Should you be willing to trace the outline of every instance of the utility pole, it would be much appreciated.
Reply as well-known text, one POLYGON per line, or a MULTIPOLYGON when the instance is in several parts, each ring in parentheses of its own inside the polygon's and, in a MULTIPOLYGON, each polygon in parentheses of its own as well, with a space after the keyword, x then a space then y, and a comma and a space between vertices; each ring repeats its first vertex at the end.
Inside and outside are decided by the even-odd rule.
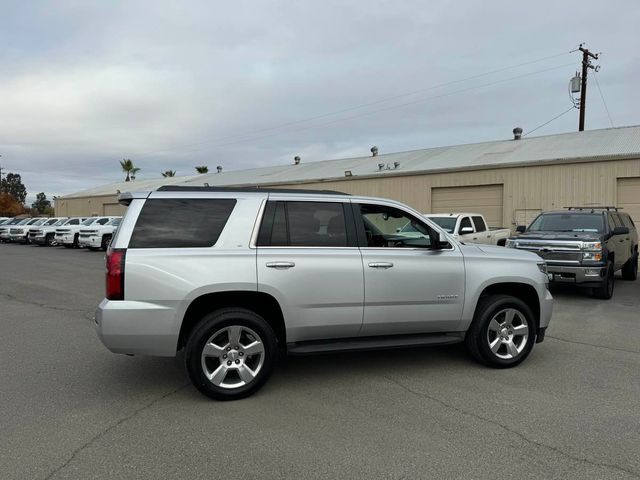
POLYGON ((579 125, 579 131, 584 131, 585 121, 586 100, 587 84, 587 75, 589 69, 593 69, 597 71, 598 67, 591 65, 590 58, 597 60, 599 55, 591 52, 586 48, 583 48, 583 44, 580 44, 579 49, 583 54, 582 67, 582 78, 580 102, 579 125))

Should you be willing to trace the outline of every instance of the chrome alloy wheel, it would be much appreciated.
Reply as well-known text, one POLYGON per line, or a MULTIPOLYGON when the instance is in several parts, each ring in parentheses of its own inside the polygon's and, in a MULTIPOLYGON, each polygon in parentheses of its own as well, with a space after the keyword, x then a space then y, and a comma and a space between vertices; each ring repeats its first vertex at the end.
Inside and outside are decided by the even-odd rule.
POLYGON ((507 308, 496 313, 489 323, 487 333, 487 339, 490 350, 499 358, 508 360, 515 358, 525 349, 529 334, 528 324, 525 316, 518 310, 511 308, 507 308))
POLYGON ((230 389, 237 388, 249 384, 258 374, 264 364, 265 354, 263 340, 251 329, 243 326, 233 325, 224 328, 216 332, 206 341, 201 354, 201 363, 204 374, 215 386, 230 389))

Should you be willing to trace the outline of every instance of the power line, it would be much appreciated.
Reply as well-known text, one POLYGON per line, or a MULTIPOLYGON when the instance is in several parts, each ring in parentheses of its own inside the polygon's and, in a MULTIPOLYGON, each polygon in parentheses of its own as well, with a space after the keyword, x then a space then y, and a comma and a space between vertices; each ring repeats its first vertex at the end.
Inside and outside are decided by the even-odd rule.
POLYGON ((523 135, 523 137, 528 135, 545 126, 564 115, 570 111, 578 107, 576 107, 572 105, 570 108, 563 112, 557 115, 548 121, 531 130, 523 135))
MULTIPOLYGON (((212 148, 241 144, 250 141, 258 140, 288 133, 293 133, 313 129, 322 128, 333 124, 376 114, 382 112, 422 103, 431 100, 442 98, 467 92, 473 90, 511 81, 526 77, 562 68, 573 65, 572 63, 565 64, 526 73, 478 85, 476 85, 438 95, 427 97, 404 103, 392 105, 374 110, 336 119, 324 123, 304 126, 290 130, 271 133, 264 135, 247 137, 236 140, 211 145, 212 148)), ((163 150, 165 153, 176 149, 171 149, 163 150)), ((200 144, 192 144, 188 146, 196 146, 200 144)), ((144 156, 139 156, 136 158, 144 158, 144 156)))
POLYGON ((611 127, 615 127, 606 102, 599 83, 596 73, 595 69, 594 72, 594 78, 602 100, 608 117, 611 125, 611 127))
MULTIPOLYGON (((138 159, 147 157, 159 153, 171 151, 177 149, 190 147, 228 140, 240 137, 244 141, 247 139, 252 139, 254 134, 277 130, 282 128, 291 126, 333 116, 395 100, 415 95, 429 91, 503 72, 512 69, 518 68, 567 55, 572 52, 563 52, 520 63, 507 66, 460 79, 434 85, 420 89, 383 98, 373 101, 349 107, 339 110, 279 124, 274 126, 264 128, 204 141, 175 146, 168 149, 160 150, 137 156, 138 159)), ((227 144, 221 144, 213 146, 221 146, 227 144)), ((229 144, 240 143, 238 142, 233 142, 229 144)))

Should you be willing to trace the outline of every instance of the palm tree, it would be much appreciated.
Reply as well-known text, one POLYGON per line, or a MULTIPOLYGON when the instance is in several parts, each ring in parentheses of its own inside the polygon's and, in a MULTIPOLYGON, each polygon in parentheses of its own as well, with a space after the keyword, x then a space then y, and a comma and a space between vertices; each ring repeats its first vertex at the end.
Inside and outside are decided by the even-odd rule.
POLYGON ((197 172, 197 173, 202 174, 208 173, 208 166, 196 166, 195 168, 197 172))
POLYGON ((135 175, 139 170, 140 172, 140 168, 135 167, 133 163, 130 159, 123 159, 120 163, 122 170, 126 172, 126 177, 125 181, 127 182, 131 180, 131 179, 135 179, 135 175))
POLYGON ((176 171, 168 170, 164 172, 163 171, 162 176, 166 178, 167 177, 174 177, 176 173, 176 171))

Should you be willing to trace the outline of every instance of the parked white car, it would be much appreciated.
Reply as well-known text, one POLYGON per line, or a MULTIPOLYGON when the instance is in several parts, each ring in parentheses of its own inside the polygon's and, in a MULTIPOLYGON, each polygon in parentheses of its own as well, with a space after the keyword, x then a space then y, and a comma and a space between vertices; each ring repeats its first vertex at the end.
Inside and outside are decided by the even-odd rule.
POLYGON ((105 252, 116 230, 120 224, 122 217, 117 217, 103 225, 96 224, 89 228, 80 228, 79 235, 78 244, 81 248, 85 247, 92 250, 102 249, 105 252))
POLYGON ((65 225, 78 225, 85 219, 79 217, 75 218, 63 217, 59 217, 51 220, 55 220, 55 222, 46 222, 37 228, 30 229, 29 238, 30 243, 47 246, 52 246, 56 245, 55 234, 56 229, 65 225))
POLYGON ((108 216, 101 216, 99 217, 91 217, 87 218, 78 225, 65 225, 56 229, 55 240, 58 245, 62 245, 67 248, 71 248, 78 247, 80 229, 91 226, 98 226, 104 225, 116 217, 108 216))
POLYGON ((32 218, 14 218, 0 225, 0 241, 9 241, 9 236, 10 228, 17 226, 24 225, 29 222, 33 220, 32 218))
POLYGON ((31 229, 41 225, 49 219, 46 217, 36 217, 38 218, 33 218, 29 221, 23 224, 16 225, 9 228, 9 241, 19 243, 28 243, 29 239, 28 236, 31 229))
POLYGON ((511 229, 503 228, 492 228, 487 226, 487 223, 483 215, 476 213, 445 213, 441 214, 425 214, 426 217, 437 224, 448 233, 453 235, 459 242, 485 244, 504 246, 507 238, 511 236, 511 229))

